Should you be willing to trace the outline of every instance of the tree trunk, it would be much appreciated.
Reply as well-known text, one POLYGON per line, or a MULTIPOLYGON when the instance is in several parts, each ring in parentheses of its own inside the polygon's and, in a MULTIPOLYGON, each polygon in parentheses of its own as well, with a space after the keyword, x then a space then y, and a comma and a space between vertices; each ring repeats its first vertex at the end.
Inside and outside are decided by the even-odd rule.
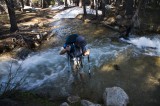
POLYGON ((18 30, 18 28, 15 14, 14 5, 13 0, 5 0, 8 10, 10 21, 10 26, 11 24, 10 31, 10 32, 14 32, 18 30))
POLYGON ((94 0, 90 0, 90 5, 91 9, 94 9, 94 0))
POLYGON ((26 5, 29 6, 30 6, 30 0, 26 0, 26 5))
POLYGON ((79 5, 80 0, 76 0, 76 6, 80 6, 79 5))
POLYGON ((24 1, 22 0, 20 0, 22 8, 24 8, 24 1))
POLYGON ((48 8, 49 6, 50 4, 51 6, 51 0, 47 0, 48 8))
POLYGON ((140 21, 139 16, 139 12, 142 6, 142 3, 143 5, 145 0, 140 0, 138 6, 138 8, 137 8, 135 13, 132 18, 132 26, 136 27, 140 27, 140 21))
POLYGON ((82 4, 83 0, 80 0, 79 3, 79 7, 82 7, 82 4))
POLYGON ((29 6, 31 6, 32 8, 33 4, 33 0, 29 0, 29 6))
POLYGON ((109 0, 105 0, 107 5, 108 3, 109 5, 109 0))
POLYGON ((116 0, 116 7, 119 7, 122 2, 122 0, 116 0))
POLYGON ((80 6, 80 2, 82 2, 80 0, 76 0, 77 2, 77 6, 80 6))
POLYGON ((125 9, 127 17, 128 16, 132 16, 133 14, 133 0, 126 0, 126 8, 125 9))
POLYGON ((41 8, 44 8, 44 0, 41 0, 41 8))
POLYGON ((50 4, 50 0, 44 0, 44 8, 48 8, 50 4))
POLYGON ((134 0, 134 8, 137 8, 138 6, 138 0, 134 0))
POLYGON ((106 11, 105 6, 105 2, 106 1, 102 0, 101 4, 102 2, 101 6, 102 4, 102 17, 105 17, 106 13, 105 15, 106 11))
POLYGON ((98 2, 99 1, 95 0, 96 10, 96 18, 98 18, 98 2))
POLYGON ((68 6, 67 0, 63 1, 65 2, 65 7, 69 7, 68 6))
POLYGON ((46 0, 41 0, 41 6, 42 8, 46 8, 48 4, 46 0))
POLYGON ((86 0, 84 0, 82 1, 83 5, 83 10, 84 14, 83 16, 85 19, 87 14, 86 9, 86 0))

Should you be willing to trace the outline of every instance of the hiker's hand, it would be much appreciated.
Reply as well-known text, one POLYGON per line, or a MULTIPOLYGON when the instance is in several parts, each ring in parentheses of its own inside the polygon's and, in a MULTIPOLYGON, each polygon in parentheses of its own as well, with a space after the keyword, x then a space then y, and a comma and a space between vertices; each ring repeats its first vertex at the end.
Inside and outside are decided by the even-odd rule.
POLYGON ((66 48, 65 50, 62 46, 61 49, 59 53, 61 55, 65 54, 66 52, 66 48))
POLYGON ((70 51, 71 47, 71 46, 68 45, 66 48, 67 51, 70 51))
POLYGON ((86 56, 90 54, 90 50, 87 50, 84 54, 84 56, 86 56))

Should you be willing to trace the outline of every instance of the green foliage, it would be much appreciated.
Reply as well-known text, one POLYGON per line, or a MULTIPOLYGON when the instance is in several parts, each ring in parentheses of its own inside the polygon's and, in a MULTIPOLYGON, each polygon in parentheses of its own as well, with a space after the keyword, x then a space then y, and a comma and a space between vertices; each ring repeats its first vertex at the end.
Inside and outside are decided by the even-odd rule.
POLYGON ((32 3, 36 3, 40 0, 32 0, 32 3))
POLYGON ((37 95, 31 92, 27 91, 24 91, 26 92, 15 90, 17 91, 7 92, 4 94, 0 96, 1 99, 7 98, 18 102, 18 104, 21 104, 27 106, 32 106, 30 105, 35 106, 33 105, 38 106, 52 106, 56 105, 52 102, 48 100, 48 98, 43 97, 39 97, 39 95, 37 95))
POLYGON ((55 0, 51 0, 51 5, 55 5, 55 0))

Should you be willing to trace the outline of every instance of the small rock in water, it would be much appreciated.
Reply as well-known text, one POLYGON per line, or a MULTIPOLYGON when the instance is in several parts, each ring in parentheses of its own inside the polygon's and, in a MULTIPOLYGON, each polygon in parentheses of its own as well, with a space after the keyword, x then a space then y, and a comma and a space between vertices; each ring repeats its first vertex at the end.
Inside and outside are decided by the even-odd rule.
POLYGON ((66 102, 65 102, 60 105, 61 106, 68 106, 70 105, 66 102))
POLYGON ((75 103, 79 101, 80 99, 80 97, 78 96, 70 96, 67 98, 68 102, 73 103, 75 103))
POLYGON ((95 104, 87 100, 81 100, 81 102, 82 106, 102 106, 99 104, 95 104))
POLYGON ((116 63, 114 66, 115 71, 116 70, 120 70, 120 68, 116 63))

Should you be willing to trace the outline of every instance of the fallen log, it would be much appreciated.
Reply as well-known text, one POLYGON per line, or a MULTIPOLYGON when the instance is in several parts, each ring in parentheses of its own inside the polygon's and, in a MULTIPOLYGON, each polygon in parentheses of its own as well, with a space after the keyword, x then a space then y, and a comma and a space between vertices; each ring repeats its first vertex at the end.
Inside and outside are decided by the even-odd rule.
POLYGON ((11 37, 16 37, 17 35, 21 35, 31 37, 37 36, 36 35, 40 33, 32 32, 16 32, 14 33, 1 35, 0 38, 1 40, 11 37))
POLYGON ((49 39, 47 38, 51 36, 50 35, 49 33, 51 32, 45 32, 41 33, 35 32, 17 32, 9 34, 5 34, 1 36, 0 37, 0 50, 1 48, 0 52, 8 51, 14 49, 16 47, 23 47, 31 49, 35 49, 34 48, 41 45, 42 41, 47 40, 45 39, 49 39))
POLYGON ((114 31, 121 33, 121 31, 117 29, 112 26, 109 25, 102 22, 101 21, 101 25, 108 28, 112 29, 114 31))

